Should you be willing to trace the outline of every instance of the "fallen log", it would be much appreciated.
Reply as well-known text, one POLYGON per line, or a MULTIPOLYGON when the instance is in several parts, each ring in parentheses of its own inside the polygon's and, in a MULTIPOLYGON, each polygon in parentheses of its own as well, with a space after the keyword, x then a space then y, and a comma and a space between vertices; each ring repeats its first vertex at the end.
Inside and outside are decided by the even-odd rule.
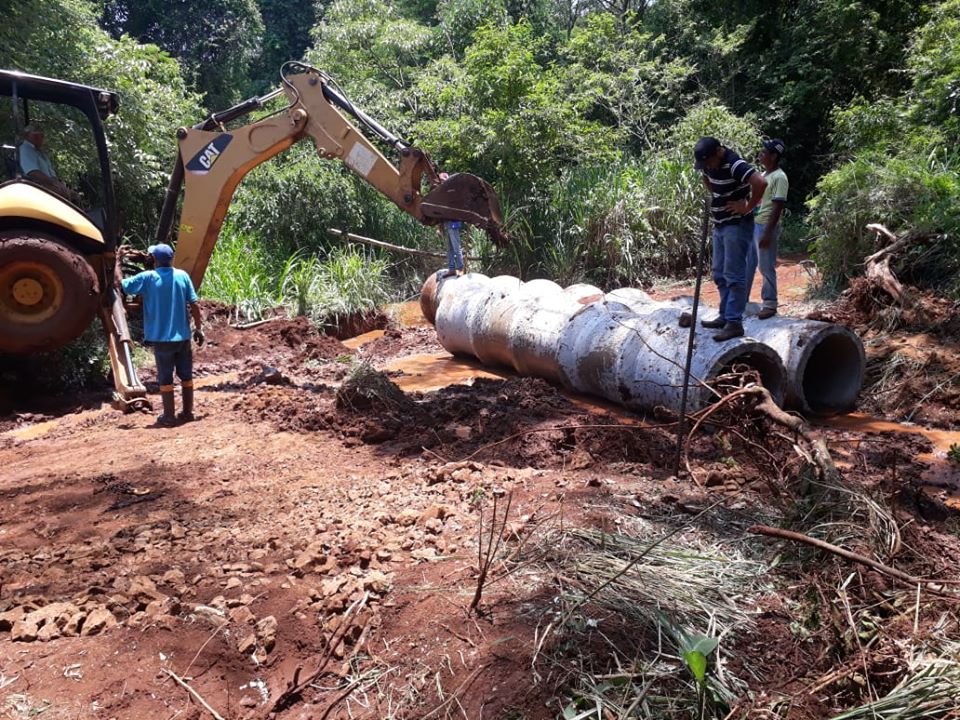
POLYGON ((891 268, 890 263, 894 258, 897 251, 908 245, 911 239, 909 234, 899 238, 883 225, 878 223, 870 223, 866 228, 891 241, 890 245, 865 258, 865 276, 872 280, 896 302, 904 307, 909 307, 910 299, 899 280, 891 268))

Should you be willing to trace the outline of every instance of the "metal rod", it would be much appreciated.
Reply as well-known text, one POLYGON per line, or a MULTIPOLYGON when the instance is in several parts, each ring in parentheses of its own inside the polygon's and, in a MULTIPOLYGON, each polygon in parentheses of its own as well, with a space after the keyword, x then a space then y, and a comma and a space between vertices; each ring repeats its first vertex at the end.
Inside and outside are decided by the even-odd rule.
POLYGON ((685 364, 677 433, 677 442, 674 469, 674 476, 679 479, 686 422, 686 411, 688 391, 695 338, 700 295, 703 272, 703 262, 705 258, 710 214, 711 198, 707 197, 704 202, 704 207, 700 245, 698 256, 694 295, 691 311, 691 319, 685 364))

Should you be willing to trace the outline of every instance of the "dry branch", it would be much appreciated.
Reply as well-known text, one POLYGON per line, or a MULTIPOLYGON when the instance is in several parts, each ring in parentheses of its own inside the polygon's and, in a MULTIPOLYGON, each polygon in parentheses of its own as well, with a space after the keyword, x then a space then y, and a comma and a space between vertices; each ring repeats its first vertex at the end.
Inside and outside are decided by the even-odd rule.
POLYGON ((763 525, 755 525, 748 528, 748 532, 807 544, 871 568, 887 576, 908 584, 912 587, 925 587, 936 595, 953 599, 960 599, 955 596, 939 592, 937 588, 931 586, 940 584, 939 582, 916 577, 862 555, 801 533, 763 525))
MULTIPOLYGON (((842 480, 840 473, 834 463, 824 440, 814 433, 801 417, 786 412, 778 406, 766 388, 758 384, 752 384, 736 390, 702 411, 688 437, 688 441, 707 418, 723 405, 727 404, 735 398, 752 395, 760 398, 754 409, 770 419, 794 432, 806 441, 812 459, 824 481, 839 484, 842 480)), ((687 467, 692 476, 688 462, 687 467)))
POLYGON ((866 229, 876 232, 878 236, 883 236, 890 240, 891 244, 877 252, 865 258, 865 273, 866 277, 873 280, 900 305, 907 306, 909 302, 902 285, 890 267, 890 263, 895 256, 895 253, 907 245, 911 239, 909 235, 898 238, 886 227, 878 223, 867 224, 866 229))
MULTIPOLYGON (((277 698, 272 705, 269 713, 273 714, 285 709, 301 696, 302 692, 315 681, 328 672, 326 668, 336 649, 350 628, 354 626, 354 622, 348 622, 349 617, 354 609, 359 616, 369 597, 369 593, 365 593, 362 599, 355 603, 346 610, 341 619, 340 624, 331 636, 327 643, 327 647, 316 669, 304 680, 300 682, 300 675, 302 668, 298 666, 294 672, 293 677, 288 683, 286 688, 277 698)), ((364 632, 367 626, 364 622, 364 632)), ((357 648, 362 643, 358 641, 357 648)))
POLYGON ((205 709, 217 720, 225 720, 221 715, 208 704, 200 694, 185 681, 168 668, 163 671, 189 692, 191 696, 197 700, 201 705, 205 709))

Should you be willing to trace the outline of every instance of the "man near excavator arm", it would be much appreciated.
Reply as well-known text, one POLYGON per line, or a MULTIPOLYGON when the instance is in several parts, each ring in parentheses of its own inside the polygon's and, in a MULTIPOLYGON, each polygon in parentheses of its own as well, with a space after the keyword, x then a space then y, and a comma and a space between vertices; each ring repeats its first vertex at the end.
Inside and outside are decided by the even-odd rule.
MULTIPOLYGON (((201 346, 204 341, 202 326, 203 322, 195 289, 188 274, 171 266, 175 251, 168 245, 162 243, 149 247, 148 252, 154 259, 156 269, 144 271, 122 281, 123 292, 130 295, 139 295, 143 297, 144 341, 153 348, 164 413, 157 418, 157 425, 168 427, 193 420, 193 368, 189 311, 194 323, 193 339, 201 346), (179 415, 175 415, 174 376, 175 371, 181 382, 183 410, 179 415)), ((129 254, 125 248, 121 248, 121 254, 129 254)))

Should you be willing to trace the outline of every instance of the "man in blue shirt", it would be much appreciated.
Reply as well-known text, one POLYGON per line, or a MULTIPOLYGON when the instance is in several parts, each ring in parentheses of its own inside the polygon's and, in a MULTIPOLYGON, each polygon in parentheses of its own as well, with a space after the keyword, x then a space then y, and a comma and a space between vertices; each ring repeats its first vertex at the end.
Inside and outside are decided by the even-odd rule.
POLYGON ((155 268, 122 280, 123 293, 140 296, 143 300, 144 342, 153 347, 164 413, 158 417, 157 424, 163 426, 174 426, 178 421, 185 422, 193 420, 193 393, 190 315, 194 323, 193 339, 201 346, 203 342, 202 319, 196 293, 189 274, 171 266, 174 253, 168 244, 160 244, 149 247, 148 252, 154 259, 155 268), (181 381, 183 409, 179 416, 175 416, 174 370, 181 381))
POLYGON ((742 321, 747 299, 746 276, 748 252, 753 241, 754 225, 752 210, 761 200, 767 184, 763 176, 737 154, 712 137, 702 137, 694 148, 695 169, 701 172, 704 185, 712 194, 711 211, 714 225, 712 252, 712 273, 720 295, 719 317, 701 322, 705 328, 720 329, 713 337, 715 341, 723 341, 744 335, 742 321))

